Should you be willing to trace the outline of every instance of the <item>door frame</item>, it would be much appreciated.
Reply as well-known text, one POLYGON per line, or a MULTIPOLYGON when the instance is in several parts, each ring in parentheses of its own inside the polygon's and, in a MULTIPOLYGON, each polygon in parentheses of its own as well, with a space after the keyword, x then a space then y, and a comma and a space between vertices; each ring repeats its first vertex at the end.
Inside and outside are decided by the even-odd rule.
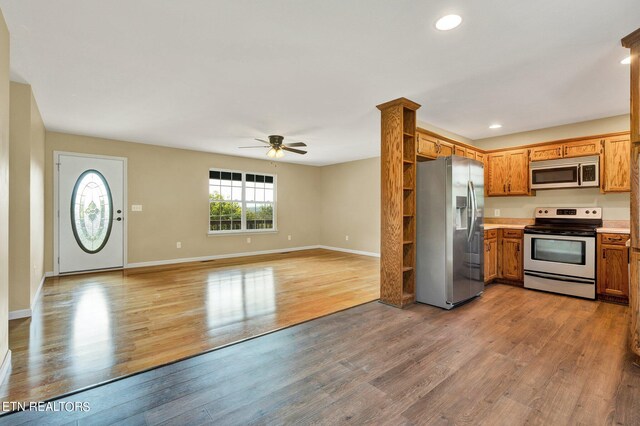
MULTIPOLYGON (((120 157, 103 155, 89 154, 77 152, 61 151, 53 151, 53 209, 52 213, 53 225, 53 275, 56 276, 60 275, 58 258, 59 254, 59 170, 57 166, 59 156, 64 155, 85 158, 116 160, 123 162, 123 217, 124 221, 123 232, 123 269, 128 268, 128 182, 127 178, 128 172, 128 159, 125 157, 120 157)), ((63 274, 70 275, 86 273, 87 272, 78 272, 74 273, 63 274)))

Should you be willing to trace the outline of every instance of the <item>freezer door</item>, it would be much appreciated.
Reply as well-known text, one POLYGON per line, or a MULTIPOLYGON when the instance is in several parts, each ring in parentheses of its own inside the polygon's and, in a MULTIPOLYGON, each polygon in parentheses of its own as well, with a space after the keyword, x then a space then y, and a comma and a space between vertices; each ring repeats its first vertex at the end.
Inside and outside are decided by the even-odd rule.
POLYGON ((470 244, 469 240, 472 222, 471 205, 472 200, 469 190, 469 159, 464 157, 451 156, 451 188, 453 207, 451 211, 453 215, 452 226, 453 237, 452 256, 452 276, 447 293, 447 302, 455 304, 468 299, 471 291, 469 278, 470 270, 468 261, 470 244))
POLYGON ((470 191, 472 198, 472 210, 471 208, 472 223, 471 236, 468 248, 469 282, 470 288, 469 297, 473 297, 484 291, 484 273, 483 269, 484 261, 484 231, 483 227, 484 217, 484 173, 483 164, 478 161, 469 159, 469 181, 470 191))

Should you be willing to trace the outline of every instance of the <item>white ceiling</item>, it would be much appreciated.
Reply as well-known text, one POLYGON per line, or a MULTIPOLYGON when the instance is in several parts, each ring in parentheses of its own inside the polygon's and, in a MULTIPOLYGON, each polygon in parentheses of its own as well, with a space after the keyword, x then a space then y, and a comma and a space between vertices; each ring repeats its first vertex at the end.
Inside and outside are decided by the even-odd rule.
POLYGON ((51 130, 223 153, 265 158, 262 150, 240 150, 238 146, 253 145, 252 138, 276 134, 309 143, 309 153, 305 157, 289 154, 282 161, 321 165, 375 156, 379 154, 379 114, 374 105, 402 96, 423 104, 417 118, 473 139, 628 113, 629 103, 629 67, 618 63, 628 54, 618 40, 640 26, 639 0, 539 0, 533 1, 475 0, 349 0, 178 0, 0 0, 11 34, 11 66, 13 80, 31 83, 47 128, 51 130), (464 19, 460 28, 446 33, 434 30, 434 20, 447 13, 459 13, 464 19), (488 124, 498 121, 505 127, 489 131, 488 124))

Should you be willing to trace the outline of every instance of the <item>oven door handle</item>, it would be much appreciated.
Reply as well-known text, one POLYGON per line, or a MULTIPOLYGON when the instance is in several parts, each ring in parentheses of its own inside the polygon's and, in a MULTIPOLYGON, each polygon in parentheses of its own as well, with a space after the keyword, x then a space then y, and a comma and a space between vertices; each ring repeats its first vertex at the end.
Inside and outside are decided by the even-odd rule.
POLYGON ((548 274, 542 273, 538 273, 529 271, 525 271, 523 275, 547 279, 561 281, 566 282, 570 282, 582 284, 590 284, 590 285, 594 284, 594 280, 582 280, 578 278, 569 277, 565 277, 557 275, 548 274))

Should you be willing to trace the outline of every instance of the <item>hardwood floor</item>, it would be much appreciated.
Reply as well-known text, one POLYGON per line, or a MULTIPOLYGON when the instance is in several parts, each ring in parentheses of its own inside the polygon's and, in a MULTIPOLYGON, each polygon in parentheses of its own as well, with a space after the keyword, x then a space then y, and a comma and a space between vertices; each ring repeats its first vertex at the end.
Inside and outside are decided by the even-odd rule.
POLYGON ((640 369, 632 365, 633 356, 627 348, 628 307, 573 298, 495 284, 481 298, 448 312, 420 304, 401 310, 373 302, 83 392, 63 400, 90 402, 91 410, 85 413, 61 413, 21 412, 0 418, 0 424, 74 423, 81 424, 334 424, 338 423, 409 424, 529 424, 640 425, 640 369))
POLYGON ((379 298, 379 259, 325 250, 309 250, 287 253, 63 277, 47 280, 43 290, 44 295, 32 318, 10 321, 9 341, 13 359, 10 377, 0 389, 0 400, 5 401, 41 401, 111 379, 161 365, 234 342, 305 321, 379 298))

